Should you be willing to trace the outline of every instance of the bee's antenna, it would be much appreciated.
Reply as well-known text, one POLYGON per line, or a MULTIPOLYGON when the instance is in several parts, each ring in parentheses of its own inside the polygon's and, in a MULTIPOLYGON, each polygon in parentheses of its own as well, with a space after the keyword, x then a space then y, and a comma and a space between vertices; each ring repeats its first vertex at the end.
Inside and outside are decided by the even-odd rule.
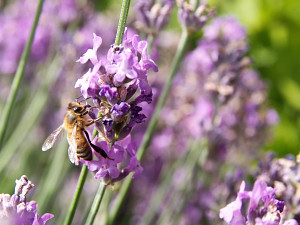
POLYGON ((85 98, 81 95, 82 96, 80 96, 76 98, 75 99, 76 102, 80 104, 81 102, 85 101, 85 102, 87 106, 88 104, 86 100, 90 99, 92 97, 85 98), (84 98, 82 100, 79 99, 84 98))
POLYGON ((75 97, 75 102, 79 103, 82 102, 78 100, 81 98, 83 98, 82 94, 81 96, 80 96, 76 98, 75 97))

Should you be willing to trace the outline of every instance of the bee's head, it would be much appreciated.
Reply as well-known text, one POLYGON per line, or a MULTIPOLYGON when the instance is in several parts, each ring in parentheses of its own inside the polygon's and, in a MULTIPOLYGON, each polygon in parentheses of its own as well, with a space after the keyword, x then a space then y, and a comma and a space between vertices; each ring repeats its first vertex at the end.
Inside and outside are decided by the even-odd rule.
POLYGON ((75 102, 71 102, 70 104, 69 102, 68 109, 69 110, 70 110, 74 112, 74 113, 78 113, 80 114, 86 111, 86 107, 87 109, 88 105, 82 105, 79 103, 75 102))

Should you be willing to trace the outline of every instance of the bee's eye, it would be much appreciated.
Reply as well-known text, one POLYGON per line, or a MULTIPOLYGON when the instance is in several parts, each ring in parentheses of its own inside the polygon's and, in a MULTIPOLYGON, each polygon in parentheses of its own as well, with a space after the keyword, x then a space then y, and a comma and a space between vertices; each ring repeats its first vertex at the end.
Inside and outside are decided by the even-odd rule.
POLYGON ((81 111, 80 110, 80 108, 75 106, 76 107, 72 107, 72 111, 77 112, 81 111))

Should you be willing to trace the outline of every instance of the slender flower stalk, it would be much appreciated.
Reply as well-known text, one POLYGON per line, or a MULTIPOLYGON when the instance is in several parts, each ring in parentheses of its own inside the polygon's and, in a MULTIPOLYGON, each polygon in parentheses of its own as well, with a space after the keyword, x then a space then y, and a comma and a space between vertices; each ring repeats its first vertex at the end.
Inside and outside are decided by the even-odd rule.
MULTIPOLYGON (((178 168, 185 166, 188 171, 185 173, 189 174, 181 184, 191 184, 193 181, 192 177, 196 175, 194 171, 198 163, 201 164, 198 166, 202 167, 207 157, 208 151, 207 141, 203 140, 200 141, 196 140, 192 140, 190 144, 189 150, 185 157, 178 160, 170 165, 165 165, 160 175, 160 186, 154 193, 152 197, 151 195, 151 200, 140 224, 149 224, 153 223, 153 220, 162 201, 162 200, 173 187, 172 185, 170 188, 170 184, 175 173, 178 168)), ((164 220, 169 216, 169 220, 173 212, 175 205, 177 212, 180 210, 182 211, 184 204, 172 204, 176 201, 179 202, 183 200, 186 201, 188 200, 188 194, 182 195, 179 190, 174 197, 163 204, 168 205, 165 215, 159 215, 162 217, 158 220, 164 220)), ((194 185, 187 185, 190 187, 185 187, 184 190, 192 187, 194 185)), ((178 213, 176 218, 182 214, 178 213)), ((176 186, 174 191, 177 191, 176 186)), ((167 224, 162 222, 160 224, 167 224)), ((188 193, 187 189, 185 192, 188 193)), ((173 222, 169 224, 174 224, 173 222)))
POLYGON ((44 75, 43 83, 41 84, 41 88, 37 91, 35 96, 31 100, 30 105, 29 103, 27 109, 24 113, 18 125, 14 131, 3 145, 1 149, 0 166, 0 172, 2 172, 8 164, 15 153, 19 150, 27 136, 27 135, 33 128, 36 121, 40 119, 41 114, 45 107, 49 96, 49 91, 58 78, 60 65, 58 56, 56 56, 52 63, 44 70, 42 72, 44 75))
POLYGON ((138 160, 141 160, 146 150, 149 145, 156 127, 160 113, 166 101, 172 85, 172 82, 174 78, 185 52, 186 47, 188 42, 189 34, 185 31, 183 31, 174 59, 172 65, 170 74, 168 79, 166 82, 155 109, 145 134, 141 145, 138 151, 137 156, 138 160))
POLYGON ((86 221, 85 225, 92 225, 93 223, 99 208, 105 192, 107 186, 102 184, 100 184, 96 195, 94 199, 93 204, 92 204, 90 212, 86 221))
POLYGON ((115 42, 115 46, 117 46, 121 44, 122 42, 125 29, 127 19, 130 5, 130 0, 123 0, 122 3, 122 5, 120 15, 118 27, 115 42))
MULTIPOLYGON (((184 30, 181 37, 172 65, 170 74, 168 79, 165 84, 164 88, 156 106, 153 114, 144 136, 143 141, 139 148, 137 152, 137 160, 141 160, 151 140, 157 124, 160 113, 166 101, 168 95, 171 88, 172 82, 177 71, 181 60, 183 58, 188 41, 190 35, 184 30)), ((132 182, 132 179, 128 179, 124 181, 124 182, 121 188, 113 210, 108 220, 108 224, 113 224, 116 218, 126 196, 132 182)))
POLYGON ((78 181, 75 193, 70 207, 68 213, 64 222, 64 225, 69 225, 71 224, 77 207, 78 203, 82 190, 84 183, 86 179, 87 173, 87 166, 85 165, 83 165, 82 168, 78 181))
POLYGON ((4 108, 3 112, 1 116, 0 129, 0 148, 3 144, 3 141, 5 133, 10 116, 11 112, 19 90, 20 88, 21 81, 24 73, 25 67, 29 57, 31 48, 34 38, 37 27, 41 13, 44 1, 45 0, 40 0, 37 8, 34 20, 29 37, 23 52, 15 75, 12 85, 10 94, 4 108))
MULTIPOLYGON (((119 21, 117 32, 114 45, 117 46, 121 44, 122 42, 126 24, 127 19, 130 5, 130 0, 123 0, 122 3, 121 11, 119 21)), ((99 209, 104 193, 106 189, 106 185, 102 182, 100 182, 98 190, 89 213, 88 217, 86 221, 86 225, 90 225, 93 224, 96 215, 99 209)), ((96 127, 94 131, 95 136, 97 135, 96 131, 95 133, 96 127)))

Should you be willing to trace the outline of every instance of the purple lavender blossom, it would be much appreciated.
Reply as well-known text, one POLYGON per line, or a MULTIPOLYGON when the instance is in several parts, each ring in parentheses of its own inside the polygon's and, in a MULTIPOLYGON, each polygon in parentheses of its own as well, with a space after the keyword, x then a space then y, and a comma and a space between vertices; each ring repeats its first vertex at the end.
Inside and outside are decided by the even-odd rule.
POLYGON ((226 102, 233 95, 236 89, 239 78, 245 69, 249 65, 250 61, 245 55, 248 49, 246 42, 246 33, 243 27, 232 17, 221 17, 212 20, 211 24, 210 24, 204 28, 204 38, 200 41, 196 50, 189 54, 186 60, 187 61, 187 69, 192 72, 198 73, 200 77, 199 82, 204 84, 203 88, 204 94, 209 95, 213 102, 226 102))
POLYGON ((135 10, 137 15, 136 28, 141 29, 145 32, 149 34, 155 35, 168 23, 170 15, 174 6, 174 0, 166 0, 162 1, 156 4, 154 0, 148 1, 150 0, 138 0, 135 5, 135 10))
MULTIPOLYGON (((257 179, 261 180, 272 186, 276 189, 276 195, 285 202, 286 206, 287 206, 285 212, 287 218, 299 218, 300 212, 299 206, 300 202, 300 195, 298 194, 300 190, 298 186, 293 182, 298 182, 300 179, 300 167, 298 162, 294 156, 288 156, 284 158, 276 158, 274 153, 271 152, 263 158, 259 164, 259 170, 257 174, 257 179)), ((297 157, 299 158, 299 154, 297 157)))
POLYGON ((106 98, 108 102, 112 105, 117 103, 118 99, 118 89, 115 87, 111 87, 108 85, 101 85, 100 88, 99 96, 104 98, 102 99, 105 99, 106 98))
POLYGON ((34 201, 27 202, 26 197, 27 193, 35 186, 28 179, 24 174, 20 179, 21 180, 16 180, 15 192, 12 196, 5 194, 0 194, 0 216, 1 224, 11 224, 34 225, 45 225, 47 221, 54 217, 52 214, 47 213, 39 217, 37 210, 37 203, 34 201))
MULTIPOLYGON (((0 34, 0 56, 2 60, 0 62, 0 73, 5 74, 12 74, 16 71, 18 62, 20 58, 32 25, 35 11, 37 6, 36 2, 27 0, 20 0, 12 3, 8 1, 8 4, 0 14, 0 23, 2 24, 0 34)), ((78 16, 77 11, 79 10, 75 0, 67 0, 65 1, 46 1, 44 5, 43 10, 35 36, 32 47, 29 63, 29 71, 33 70, 37 64, 45 61, 51 52, 50 47, 55 46, 62 39, 63 31, 60 27, 65 26, 74 21, 78 16)))
POLYGON ((120 104, 116 104, 112 107, 111 112, 111 116, 114 121, 117 121, 121 119, 123 115, 127 114, 130 109, 130 105, 129 104, 125 102, 121 102, 120 104))
POLYGON ((231 16, 227 16, 223 17, 218 17, 212 20, 209 26, 204 27, 204 38, 207 40, 212 41, 219 40, 220 38, 228 42, 229 41, 241 41, 245 40, 246 36, 246 31, 242 24, 239 23, 237 19, 231 16))
POLYGON ((148 42, 141 40, 139 36, 126 31, 124 35, 122 46, 112 46, 108 51, 106 60, 102 59, 105 58, 97 53, 102 43, 101 38, 94 34, 93 37, 93 48, 88 50, 76 61, 84 64, 90 61, 93 67, 77 81, 75 87, 79 87, 83 96, 92 98, 98 110, 99 117, 96 126, 100 133, 98 137, 105 141, 99 142, 95 140, 95 145, 103 149, 109 157, 104 158, 96 152, 92 152, 98 160, 94 160, 90 162, 81 159, 81 162, 87 164, 89 169, 96 173, 95 178, 103 180, 107 184, 111 184, 126 177, 130 172, 135 171, 133 178, 142 172, 142 168, 136 157, 135 153, 136 149, 130 141, 130 133, 135 124, 144 122, 146 116, 142 113, 143 109, 139 104, 152 102, 152 90, 147 79, 147 74, 150 69, 157 71, 158 69, 155 63, 150 57, 147 52, 148 42))
POLYGON ((143 169, 136 157, 136 146, 134 142, 130 142, 130 136, 121 141, 117 141, 110 149, 106 141, 98 142, 94 140, 94 144, 101 148, 106 152, 110 159, 105 159, 99 154, 93 150, 93 154, 95 155, 97 159, 91 161, 87 161, 80 159, 81 162, 87 165, 89 170, 95 173, 95 179, 100 179, 106 184, 113 184, 118 181, 123 179, 131 172, 135 171, 132 177, 133 179, 142 173, 143 169))
MULTIPOLYGON (((220 218, 225 220, 229 224, 233 225, 248 224, 271 224, 278 225, 282 223, 281 217, 284 207, 284 202, 277 200, 275 194, 275 189, 268 187, 266 183, 262 181, 258 180, 255 183, 252 191, 245 191, 245 182, 242 182, 240 189, 237 196, 236 200, 229 204, 225 207, 220 210, 220 218), (242 212, 242 208, 245 204, 245 199, 248 199, 249 204, 249 208, 245 215, 242 212)), ((287 224, 293 221, 286 221, 287 224)))
POLYGON ((177 0, 177 4, 179 8, 178 13, 179 20, 181 24, 181 26, 189 32, 194 32, 200 30, 207 22, 210 17, 214 14, 214 10, 209 9, 206 3, 201 3, 195 7, 196 1, 190 1, 190 2, 183 0, 177 0))

